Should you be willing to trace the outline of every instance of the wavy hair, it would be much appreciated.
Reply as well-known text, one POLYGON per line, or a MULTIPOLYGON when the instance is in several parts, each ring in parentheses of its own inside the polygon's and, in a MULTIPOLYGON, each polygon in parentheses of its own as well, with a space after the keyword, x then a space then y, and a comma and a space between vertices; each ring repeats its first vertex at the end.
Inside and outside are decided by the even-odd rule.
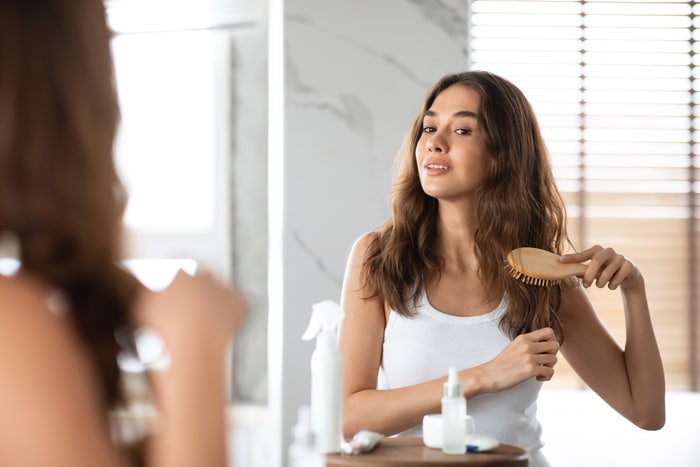
POLYGON ((128 310, 138 289, 138 281, 119 266, 122 228, 121 223, 126 197, 113 161, 113 143, 119 120, 119 109, 114 83, 109 30, 107 26, 103 2, 98 0, 2 0, 0 9, 0 232, 9 232, 17 239, 22 270, 39 277, 64 293, 69 303, 72 322, 88 349, 100 381, 105 404, 111 407, 122 401, 115 332, 129 324, 128 310))
POLYGON ((363 284, 370 295, 383 297, 392 308, 403 316, 411 316, 427 281, 440 275, 443 260, 437 250, 438 201, 422 190, 415 158, 416 148, 423 129, 423 117, 441 92, 454 85, 466 86, 480 95, 479 125, 487 153, 486 178, 474 195, 474 213, 477 224, 474 241, 480 276, 489 297, 494 299, 506 294, 510 304, 500 323, 503 330, 512 337, 546 326, 552 327, 559 339, 563 340, 563 331, 557 313, 561 298, 560 288, 528 285, 514 279, 504 268, 505 256, 513 248, 529 246, 560 253, 567 238, 565 229, 566 219, 564 203, 555 185, 548 154, 533 109, 521 91, 506 79, 485 71, 471 71, 444 76, 428 93, 399 153, 399 166, 393 182, 391 218, 375 231, 364 261, 362 272, 363 284))

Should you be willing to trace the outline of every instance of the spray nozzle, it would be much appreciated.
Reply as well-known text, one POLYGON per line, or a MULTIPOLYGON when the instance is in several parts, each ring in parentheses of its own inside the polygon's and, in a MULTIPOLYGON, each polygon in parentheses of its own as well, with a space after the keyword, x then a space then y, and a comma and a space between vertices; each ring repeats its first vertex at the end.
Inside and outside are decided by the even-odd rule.
POLYGON ((343 317, 343 312, 340 306, 335 302, 331 300, 327 300, 317 303, 312 306, 312 314, 307 328, 302 336, 302 340, 311 340, 320 334, 325 331, 335 331, 343 317))
POLYGON ((457 371, 455 367, 450 367, 448 371, 448 380, 444 384, 444 397, 458 397, 462 396, 462 387, 459 381, 457 371))

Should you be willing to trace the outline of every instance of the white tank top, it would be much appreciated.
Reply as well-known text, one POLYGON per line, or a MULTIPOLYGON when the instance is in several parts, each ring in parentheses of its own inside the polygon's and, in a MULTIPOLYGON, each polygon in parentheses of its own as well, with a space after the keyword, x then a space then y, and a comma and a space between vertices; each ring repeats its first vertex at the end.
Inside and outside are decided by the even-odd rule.
MULTIPOLYGON (((392 310, 384 333, 383 352, 378 378, 377 389, 389 389, 408 386, 445 376, 450 366, 460 370, 477 366, 496 357, 512 340, 499 329, 500 320, 507 308, 507 299, 502 300, 496 309, 486 314, 470 317, 464 317, 445 314, 433 308, 424 292, 415 315, 409 318, 402 317, 392 310)), ((467 411, 474 419, 476 433, 490 435, 503 443, 517 446, 529 451, 534 460, 542 457, 538 450, 542 447, 540 425, 536 417, 536 402, 542 383, 532 378, 510 388, 494 394, 483 394, 467 400, 467 411)), ((399 434, 399 436, 422 436, 420 425, 399 434)), ((532 463, 531 466, 548 465, 545 459, 538 463, 532 463)))

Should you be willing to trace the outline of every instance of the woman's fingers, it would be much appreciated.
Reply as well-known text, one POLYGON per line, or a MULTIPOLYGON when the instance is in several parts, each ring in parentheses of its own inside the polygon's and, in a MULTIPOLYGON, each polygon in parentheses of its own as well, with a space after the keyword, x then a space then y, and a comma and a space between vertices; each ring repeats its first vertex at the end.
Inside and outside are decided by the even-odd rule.
POLYGON ((541 328, 522 335, 517 337, 519 338, 526 339, 533 342, 556 341, 556 337, 552 328, 548 327, 544 327, 546 328, 541 328))
POLYGON ((612 248, 605 248, 599 245, 595 245, 580 252, 565 255, 560 258, 561 263, 581 263, 589 261, 587 268, 581 279, 583 287, 588 287, 594 283, 599 288, 607 287, 612 290, 616 289, 620 286, 630 286, 635 284, 641 279, 641 275, 637 267, 628 259, 624 256, 618 253, 612 248))
POLYGON ((495 391, 507 388, 533 377, 540 381, 546 381, 552 378, 554 373, 554 367, 557 361, 557 354, 559 350, 559 344, 554 333, 551 328, 543 328, 518 336, 493 360, 488 364, 492 369, 488 373, 494 377, 493 387, 495 391))

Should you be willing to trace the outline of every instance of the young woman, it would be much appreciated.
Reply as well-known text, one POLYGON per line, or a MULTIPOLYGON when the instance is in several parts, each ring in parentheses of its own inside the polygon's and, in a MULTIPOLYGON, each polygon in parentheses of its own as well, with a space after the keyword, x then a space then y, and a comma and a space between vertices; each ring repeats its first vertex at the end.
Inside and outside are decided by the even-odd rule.
POLYGON ((393 185, 392 216, 383 226, 360 237, 353 247, 346 270, 342 298, 345 315, 338 342, 344 358, 344 431, 349 436, 363 428, 386 434, 419 435, 423 415, 439 412, 443 385, 449 367, 456 367, 477 431, 529 451, 533 467, 549 465, 541 452, 541 429, 536 414, 536 401, 542 384, 552 378, 559 350, 589 387, 626 418, 644 429, 662 428, 665 418, 665 387, 663 369, 650 318, 642 274, 632 262, 612 249, 597 246, 562 256, 561 262, 589 262, 584 275, 550 287, 524 284, 503 268, 506 254, 516 247, 535 247, 563 254, 566 241, 564 204, 557 190, 535 115, 522 92, 506 80, 488 72, 476 71, 444 76, 428 94, 400 152, 400 169, 393 185), (600 322, 584 290, 591 285, 621 290, 627 327, 626 346, 621 350, 600 322))
POLYGON ((225 349, 242 320, 244 306, 241 294, 204 273, 193 277, 180 272, 169 287, 159 293, 149 292, 119 265, 121 245, 121 219, 126 199, 111 156, 119 116, 104 7, 102 0, 2 0, 0 8, 0 247, 15 249, 22 267, 13 276, 0 276, 0 414, 0 466, 106 467, 132 465, 111 437, 108 413, 123 401, 117 355, 122 349, 114 336, 125 330, 146 326, 161 334, 171 359, 170 367, 152 375, 152 395, 159 411, 158 423, 141 460, 147 466, 226 466, 225 433, 225 349))

